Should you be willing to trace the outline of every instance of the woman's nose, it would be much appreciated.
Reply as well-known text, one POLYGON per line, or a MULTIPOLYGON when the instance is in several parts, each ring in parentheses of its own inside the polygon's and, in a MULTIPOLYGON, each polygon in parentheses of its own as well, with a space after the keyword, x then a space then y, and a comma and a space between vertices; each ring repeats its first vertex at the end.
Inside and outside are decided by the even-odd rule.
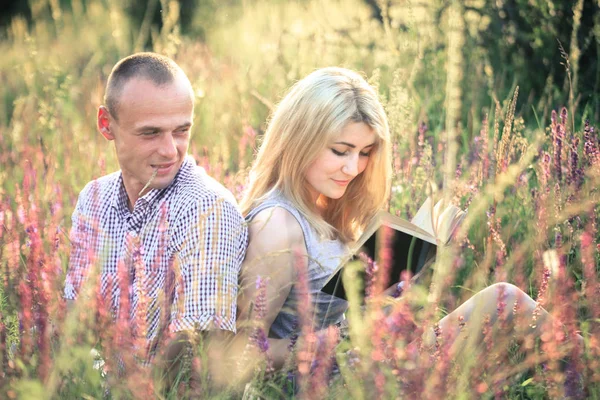
POLYGON ((358 165, 359 161, 358 156, 350 155, 347 159, 341 171, 348 175, 353 177, 357 175, 358 173, 358 165))

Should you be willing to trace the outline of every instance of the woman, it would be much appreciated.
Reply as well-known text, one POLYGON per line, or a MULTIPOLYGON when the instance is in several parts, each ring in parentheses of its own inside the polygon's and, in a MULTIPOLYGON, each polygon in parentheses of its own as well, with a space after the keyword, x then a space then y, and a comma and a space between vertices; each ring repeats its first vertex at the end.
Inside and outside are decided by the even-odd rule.
MULTIPOLYGON (((384 205, 389 193, 391 172, 390 135, 386 115, 374 89, 357 73, 341 68, 326 68, 315 71, 294 85, 275 110, 250 175, 249 186, 240 206, 249 224, 249 245, 242 269, 240 294, 238 302, 238 321, 242 331, 246 322, 258 319, 268 336, 269 354, 275 368, 281 367, 289 354, 298 305, 297 270, 307 270, 308 287, 313 299, 315 328, 322 328, 341 321, 347 305, 345 301, 326 295, 320 291, 332 272, 347 255, 347 244, 357 238, 371 217, 384 205), (253 310, 252 305, 257 296, 263 298, 264 304, 253 310)), ((491 324, 498 318, 499 292, 506 304, 503 321, 508 324, 513 320, 512 307, 517 299, 522 315, 533 315, 536 303, 512 284, 496 284, 478 293, 438 323, 442 332, 449 334, 471 318, 472 314, 489 315, 491 324)), ((540 329, 547 317, 546 311, 538 310, 537 324, 529 324, 521 330, 523 334, 540 329)), ((431 329, 424 337, 425 344, 435 343, 436 337, 431 329)))
POLYGON ((286 358, 296 322, 295 308, 297 300, 296 273, 298 269, 305 270, 315 309, 315 323, 318 328, 341 322, 347 303, 320 291, 332 272, 348 254, 346 244, 356 238, 369 219, 383 206, 388 196, 391 169, 389 128, 384 111, 375 91, 356 73, 342 68, 326 68, 314 72, 296 84, 280 103, 271 120, 250 175, 250 181, 241 206, 249 224, 250 241, 242 271, 240 296, 238 301, 239 321, 251 320, 250 305, 257 295, 255 282, 258 277, 267 278, 265 315, 261 319, 269 338, 270 355, 275 367, 281 366, 286 358))

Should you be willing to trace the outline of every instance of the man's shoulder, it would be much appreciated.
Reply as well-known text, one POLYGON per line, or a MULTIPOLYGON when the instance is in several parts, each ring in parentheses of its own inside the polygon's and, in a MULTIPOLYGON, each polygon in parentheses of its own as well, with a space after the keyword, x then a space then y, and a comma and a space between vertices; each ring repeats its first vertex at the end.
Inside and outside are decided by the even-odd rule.
POLYGON ((223 201, 239 210, 238 204, 233 194, 215 179, 208 175, 202 167, 196 165, 193 160, 186 165, 184 173, 180 182, 178 192, 188 205, 196 204, 200 202, 207 203, 211 203, 223 201))
POLYGON ((116 171, 107 175, 92 180, 87 183, 81 191, 79 195, 79 200, 82 201, 95 199, 97 201, 101 200, 105 198, 113 192, 115 183, 119 180, 120 176, 120 171, 116 171))

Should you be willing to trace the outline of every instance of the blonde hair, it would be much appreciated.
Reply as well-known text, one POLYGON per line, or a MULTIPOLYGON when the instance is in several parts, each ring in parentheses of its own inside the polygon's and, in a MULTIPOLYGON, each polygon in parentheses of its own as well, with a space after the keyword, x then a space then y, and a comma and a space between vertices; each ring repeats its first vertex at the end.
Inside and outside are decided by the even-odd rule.
POLYGON ((304 216, 321 236, 331 238, 336 236, 345 242, 354 240, 372 217, 385 203, 388 197, 391 175, 391 151, 389 127, 386 115, 375 90, 357 73, 347 69, 331 67, 315 71, 295 84, 277 107, 270 121, 250 174, 250 180, 241 204, 244 215, 263 201, 275 190, 279 190, 304 216), (319 210, 312 202, 305 175, 307 169, 321 152, 348 124, 363 122, 375 132, 377 139, 374 147, 370 152, 366 169, 349 184, 344 195, 340 199, 319 198, 319 210))

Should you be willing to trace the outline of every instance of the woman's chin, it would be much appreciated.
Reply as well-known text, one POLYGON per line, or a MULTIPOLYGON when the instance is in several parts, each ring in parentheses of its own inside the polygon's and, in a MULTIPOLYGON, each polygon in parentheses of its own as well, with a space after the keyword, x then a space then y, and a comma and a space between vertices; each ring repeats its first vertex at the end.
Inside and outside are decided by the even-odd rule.
POLYGON ((324 194, 324 196, 330 199, 334 200, 338 200, 344 196, 345 192, 345 190, 341 192, 333 192, 328 194, 324 194))

